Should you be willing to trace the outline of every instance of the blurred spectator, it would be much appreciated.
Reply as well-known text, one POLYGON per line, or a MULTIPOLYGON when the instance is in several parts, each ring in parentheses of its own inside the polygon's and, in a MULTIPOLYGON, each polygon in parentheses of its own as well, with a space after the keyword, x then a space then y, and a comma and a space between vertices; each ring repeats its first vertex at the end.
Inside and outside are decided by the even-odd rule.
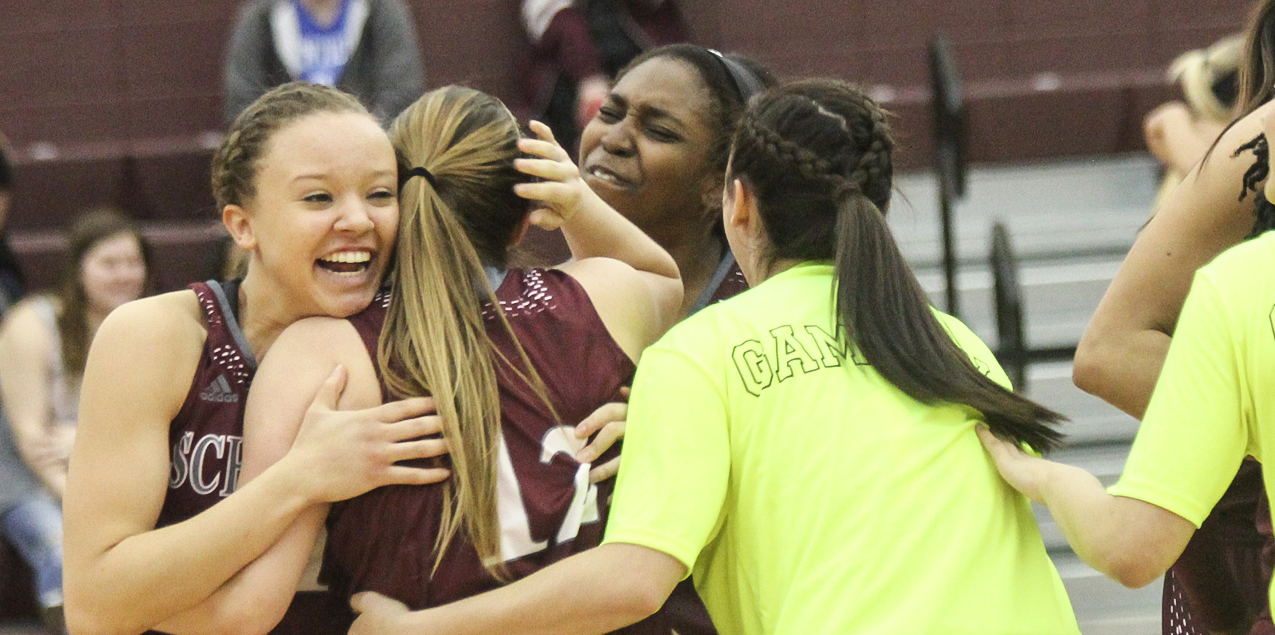
MULTIPOLYGON (((23 521, 30 512, 23 503, 39 495, 42 489, 37 479, 20 457, 7 420, 0 410, 0 534, 20 548, 25 543, 10 536, 20 532, 23 521)), ((0 314, 21 298, 24 287, 22 276, 4 231, 11 201, 13 178, 13 167, 9 158, 11 154, 4 137, 0 134, 0 314)), ((57 593, 41 593, 39 598, 45 610, 61 604, 60 585, 49 584, 50 589, 57 588, 57 593)), ((26 560, 32 559, 24 548, 21 553, 26 560)), ((0 575, 12 575, 11 571, 0 571, 0 575)))
POLYGON ((1164 103, 1147 115, 1144 124, 1144 135, 1148 149, 1166 170, 1157 203, 1161 201, 1203 157, 1225 127, 1235 118, 1240 55, 1243 43, 1243 35, 1233 35, 1223 39, 1206 49, 1189 51, 1176 59, 1170 67, 1169 77, 1181 86, 1184 100, 1164 103))
POLYGON ((13 166, 10 158, 12 154, 6 138, 0 133, 0 315, 22 296, 24 288, 24 280, 15 255, 9 245, 5 231, 9 214, 13 184, 13 166))
POLYGON ((242 7, 227 50, 224 72, 225 96, 225 121, 227 125, 254 100, 273 87, 296 79, 339 88, 356 96, 382 121, 392 118, 424 92, 424 74, 420 48, 411 13, 402 0, 252 0, 242 7))
POLYGON ((517 73, 523 98, 530 115, 549 124, 563 147, 574 150, 582 129, 606 99, 609 79, 641 52, 665 44, 687 41, 685 28, 676 0, 520 0, 521 20, 530 45, 518 58, 517 73))
POLYGON ((79 217, 70 232, 68 253, 55 294, 31 296, 15 305, 0 328, 0 401, 9 420, 0 454, 0 530, 16 547, 35 572, 39 601, 48 625, 62 632, 62 519, 60 501, 65 489, 67 462, 75 435, 80 381, 92 336, 106 315, 117 306, 142 296, 147 275, 146 252, 136 225, 114 210, 98 210, 79 217))

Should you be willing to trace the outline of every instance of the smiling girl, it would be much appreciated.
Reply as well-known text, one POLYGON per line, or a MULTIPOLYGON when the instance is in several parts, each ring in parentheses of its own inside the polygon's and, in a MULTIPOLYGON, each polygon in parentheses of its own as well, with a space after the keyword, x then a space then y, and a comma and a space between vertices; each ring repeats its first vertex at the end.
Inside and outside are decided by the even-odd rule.
MULTIPOLYGON (((386 483, 430 483, 445 477, 445 471, 391 466, 394 461, 439 454, 439 444, 425 441, 394 443, 437 431, 424 400, 412 400, 361 412, 334 413, 345 377, 339 369, 327 380, 307 414, 305 425, 286 457, 243 489, 236 489, 242 446, 243 409, 258 360, 284 328, 300 318, 317 315, 348 316, 366 308, 379 286, 393 247, 398 214, 396 159, 386 133, 353 97, 332 89, 296 82, 266 93, 237 119, 214 159, 212 183, 223 221, 237 245, 251 253, 243 281, 199 283, 185 290, 125 304, 104 320, 89 354, 83 383, 78 438, 71 456, 66 498, 66 618, 76 633, 137 633, 153 628, 176 632, 251 632, 253 602, 236 594, 235 574, 268 549, 306 505, 344 499, 386 483)), ((317 633, 313 624, 295 630, 317 633)))

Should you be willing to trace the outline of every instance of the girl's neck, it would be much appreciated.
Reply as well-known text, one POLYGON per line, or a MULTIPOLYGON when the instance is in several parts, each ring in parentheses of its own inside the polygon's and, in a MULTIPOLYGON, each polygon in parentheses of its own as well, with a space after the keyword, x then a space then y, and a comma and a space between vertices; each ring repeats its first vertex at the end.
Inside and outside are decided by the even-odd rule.
POLYGON ((661 243, 675 260, 681 273, 684 289, 683 303, 681 309, 681 318, 685 318, 713 278, 721 261, 726 249, 724 241, 711 233, 707 236, 696 237, 692 235, 672 243, 666 242, 661 243))
POLYGON ((264 276, 254 275, 252 268, 238 288, 239 311, 238 321, 253 355, 258 360, 262 359, 269 348, 285 328, 302 317, 288 310, 285 302, 278 301, 289 296, 281 290, 276 290, 264 276))

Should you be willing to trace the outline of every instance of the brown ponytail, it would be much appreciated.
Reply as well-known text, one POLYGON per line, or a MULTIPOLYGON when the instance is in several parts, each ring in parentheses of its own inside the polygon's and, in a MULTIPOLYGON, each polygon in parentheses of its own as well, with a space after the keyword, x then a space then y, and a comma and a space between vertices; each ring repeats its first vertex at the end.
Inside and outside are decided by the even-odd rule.
POLYGON ((980 411, 995 434, 1046 451, 1057 445, 1062 435, 1052 427, 1063 417, 1001 386, 979 371, 939 322, 885 222, 892 184, 892 140, 882 110, 856 87, 833 80, 806 80, 771 89, 752 103, 735 136, 730 179, 741 178, 754 192, 771 248, 765 260, 832 260, 836 275, 835 306, 841 333, 876 371, 910 397, 927 404, 947 402, 966 405, 980 411))

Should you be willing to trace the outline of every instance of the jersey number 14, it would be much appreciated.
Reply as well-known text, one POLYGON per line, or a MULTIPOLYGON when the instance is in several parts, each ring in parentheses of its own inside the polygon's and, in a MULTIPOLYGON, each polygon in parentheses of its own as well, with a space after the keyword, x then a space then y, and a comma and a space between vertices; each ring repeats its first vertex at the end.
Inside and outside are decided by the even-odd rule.
MULTIPOLYGON (((501 557, 506 562, 524 557, 546 549, 550 545, 548 540, 537 541, 532 538, 529 518, 511 457, 502 432, 499 445, 497 485, 499 519, 501 527, 501 557)), ((575 493, 554 541, 555 545, 574 539, 578 534, 581 525, 596 522, 600 519, 597 501, 597 487, 589 481, 590 463, 582 463, 578 468, 574 479, 575 493)), ((576 438, 572 426, 558 426, 548 431, 542 439, 540 462, 547 465, 555 455, 561 453, 573 458, 584 442, 576 438)))

